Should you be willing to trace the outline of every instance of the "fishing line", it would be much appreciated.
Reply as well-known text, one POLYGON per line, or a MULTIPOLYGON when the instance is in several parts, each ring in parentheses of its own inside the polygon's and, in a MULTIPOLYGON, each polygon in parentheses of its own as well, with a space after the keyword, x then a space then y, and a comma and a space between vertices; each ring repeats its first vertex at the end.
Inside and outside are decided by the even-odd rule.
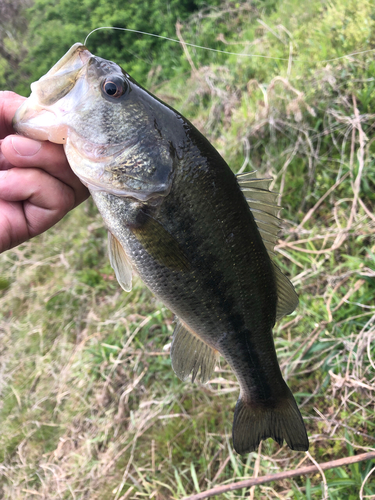
POLYGON ((325 62, 330 62, 349 57, 357 55, 375 51, 375 49, 367 49, 369 50, 365 50, 352 53, 346 55, 340 56, 336 58, 324 60, 320 61, 320 62, 324 63, 325 62))
MULTIPOLYGON (((100 27, 96 28, 89 33, 85 38, 84 45, 86 45, 86 43, 91 34, 97 31, 106 29, 115 30, 125 31, 154 37, 162 39, 168 41, 200 49, 224 54, 229 55, 233 55, 245 57, 255 57, 260 58, 277 60, 284 61, 289 61, 289 58, 280 58, 276 57, 257 54, 252 54, 232 52, 194 44, 187 42, 167 37, 161 35, 155 34, 133 29, 118 27, 110 27, 100 27)), ((371 52, 375 52, 375 49, 369 49, 367 50, 359 51, 348 54, 334 58, 319 61, 319 63, 324 63, 336 61, 341 59, 350 57, 362 54, 371 52)), ((298 58, 293 59, 298 61, 298 58)), ((242 42, 238 42, 239 44, 242 42)))
POLYGON ((106 29, 120 30, 151 36, 165 40, 197 48, 209 51, 221 53, 229 55, 234 55, 246 57, 256 57, 260 58, 280 60, 284 61, 288 61, 288 58, 279 58, 275 57, 256 54, 249 54, 241 53, 226 51, 198 45, 186 42, 182 42, 179 40, 155 34, 132 29, 116 27, 98 27, 90 32, 87 36, 83 44, 86 45, 86 42, 90 35, 96 31, 106 29))

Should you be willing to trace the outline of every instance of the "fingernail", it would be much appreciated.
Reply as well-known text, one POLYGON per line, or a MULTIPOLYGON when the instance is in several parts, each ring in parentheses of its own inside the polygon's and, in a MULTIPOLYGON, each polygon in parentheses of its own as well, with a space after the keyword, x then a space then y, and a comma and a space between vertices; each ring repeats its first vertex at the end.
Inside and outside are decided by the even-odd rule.
POLYGON ((12 138, 12 145, 14 149, 20 156, 24 156, 29 157, 35 155, 40 150, 42 145, 39 141, 35 141, 31 139, 17 136, 12 138))

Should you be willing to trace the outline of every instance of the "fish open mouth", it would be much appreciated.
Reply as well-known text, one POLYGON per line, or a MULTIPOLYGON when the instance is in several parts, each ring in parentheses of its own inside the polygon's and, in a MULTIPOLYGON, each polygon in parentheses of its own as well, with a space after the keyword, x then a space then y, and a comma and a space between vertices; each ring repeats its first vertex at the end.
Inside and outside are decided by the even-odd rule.
POLYGON ((56 143, 65 144, 67 137, 67 127, 64 123, 63 116, 71 111, 77 101, 77 96, 73 99, 69 99, 68 93, 75 87, 76 93, 78 87, 81 97, 88 91, 82 78, 77 86, 77 82, 82 72, 92 55, 84 45, 77 43, 53 66, 49 72, 31 85, 31 95, 17 110, 13 119, 13 126, 16 132, 36 140, 49 140, 56 143))
POLYGON ((64 73, 73 71, 82 67, 86 64, 92 55, 88 49, 82 44, 76 42, 69 50, 42 78, 38 81, 43 81, 43 80, 62 72, 64 73))

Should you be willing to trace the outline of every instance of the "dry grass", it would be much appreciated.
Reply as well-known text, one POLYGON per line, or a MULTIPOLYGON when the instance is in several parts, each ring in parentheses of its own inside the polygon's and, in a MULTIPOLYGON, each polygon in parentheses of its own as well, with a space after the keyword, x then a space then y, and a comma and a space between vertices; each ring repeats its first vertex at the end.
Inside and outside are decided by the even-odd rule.
MULTIPOLYGON (((375 196, 374 116, 367 108, 375 103, 366 80, 371 62, 363 57, 344 63, 311 69, 292 77, 299 40, 294 39, 292 52, 279 22, 264 21, 283 41, 283 50, 292 58, 280 74, 270 70, 268 81, 257 74, 244 78, 244 63, 195 67, 190 80, 160 90, 174 99, 173 104, 193 118, 237 172, 242 167, 272 174, 284 208, 283 233, 278 244, 279 266, 293 279, 300 297, 299 309, 275 328, 275 339, 281 368, 300 405, 311 443, 309 454, 299 454, 266 440, 257 452, 241 458, 233 453, 230 436, 233 409, 238 393, 237 381, 224 362, 206 386, 178 382, 171 369, 167 346, 173 330, 173 316, 136 280, 132 293, 124 294, 116 284, 105 253, 105 230, 91 202, 77 209, 51 231, 1 256, 0 329, 0 388, 1 392, 0 419, 0 496, 5 499, 175 499, 225 483, 291 469, 375 449, 375 196), (348 75, 363 82, 348 83, 348 75), (191 89, 182 94, 178 85, 191 89)), ((373 464, 369 462, 345 467, 304 478, 289 479, 236 492, 224 493, 220 498, 340 499, 369 498, 374 490, 373 464)), ((271 31, 262 24, 254 39, 261 50, 273 50, 271 31)))

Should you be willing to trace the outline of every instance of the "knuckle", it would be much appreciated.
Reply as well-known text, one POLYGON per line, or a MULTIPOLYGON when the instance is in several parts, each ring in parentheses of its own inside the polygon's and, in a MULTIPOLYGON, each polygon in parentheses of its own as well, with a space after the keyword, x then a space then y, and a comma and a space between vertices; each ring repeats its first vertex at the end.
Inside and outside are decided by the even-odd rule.
POLYGON ((59 213, 60 219, 67 213, 75 207, 75 198, 73 190, 65 184, 59 181, 59 188, 55 198, 54 205, 55 210, 58 215, 59 213))

